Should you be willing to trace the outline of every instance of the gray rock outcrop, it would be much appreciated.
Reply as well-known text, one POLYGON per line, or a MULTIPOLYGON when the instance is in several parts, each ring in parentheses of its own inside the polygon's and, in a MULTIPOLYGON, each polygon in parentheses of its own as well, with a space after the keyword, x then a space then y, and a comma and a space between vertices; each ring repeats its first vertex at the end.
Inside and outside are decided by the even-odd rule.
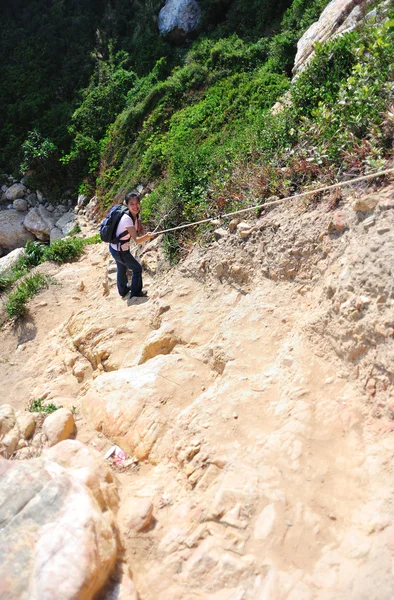
POLYGON ((190 34, 195 31, 199 23, 201 11, 199 6, 196 0, 167 0, 166 4, 160 11, 158 19, 158 25, 160 33, 165 36, 171 41, 175 43, 183 43, 190 34))
POLYGON ((50 232, 54 225, 54 220, 49 218, 49 213, 47 219, 44 219, 45 210, 43 206, 39 206, 31 209, 28 213, 24 221, 24 225, 27 230, 32 233, 35 237, 41 241, 48 241, 50 237, 50 232))
POLYGON ((366 8, 370 3, 371 0, 332 0, 327 6, 321 14, 319 20, 312 25, 299 40, 297 44, 297 53, 295 59, 293 70, 293 74, 299 73, 306 65, 314 53, 314 46, 316 42, 323 42, 335 36, 350 30, 354 28, 362 19, 366 8))
POLYGON ((34 235, 24 227, 23 223, 26 216, 25 214, 14 209, 0 212, 0 247, 5 248, 9 250, 13 250, 24 246, 28 240, 35 240, 34 235))
POLYGON ((23 198, 26 192, 26 187, 21 183, 15 183, 5 191, 5 196, 8 201, 14 202, 13 201, 19 198, 23 198))

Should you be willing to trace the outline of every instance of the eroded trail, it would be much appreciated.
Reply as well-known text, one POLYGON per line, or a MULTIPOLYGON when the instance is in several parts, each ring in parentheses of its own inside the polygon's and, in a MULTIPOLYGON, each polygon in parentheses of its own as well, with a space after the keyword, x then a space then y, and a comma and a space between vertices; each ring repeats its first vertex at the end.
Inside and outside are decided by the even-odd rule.
POLYGON ((141 600, 223 600, 392 599, 394 591, 391 569, 392 503, 393 477, 390 465, 394 449, 393 436, 377 433, 368 418, 364 398, 341 364, 304 333, 314 311, 307 296, 296 294, 291 283, 262 280, 246 288, 224 282, 203 283, 178 271, 150 282, 150 301, 129 304, 117 298, 112 286, 107 297, 100 290, 107 268, 107 251, 90 248, 84 260, 57 271, 62 287, 42 292, 31 304, 30 313, 36 334, 23 344, 11 329, 3 331, 1 378, 3 390, 1 401, 23 409, 28 400, 42 396, 61 405, 77 407, 77 438, 104 453, 114 442, 139 461, 138 468, 119 473, 121 505, 117 520, 125 549, 124 558, 131 570, 141 600), (137 498, 153 507, 153 518, 148 528, 138 532, 130 526, 130 500, 137 498))

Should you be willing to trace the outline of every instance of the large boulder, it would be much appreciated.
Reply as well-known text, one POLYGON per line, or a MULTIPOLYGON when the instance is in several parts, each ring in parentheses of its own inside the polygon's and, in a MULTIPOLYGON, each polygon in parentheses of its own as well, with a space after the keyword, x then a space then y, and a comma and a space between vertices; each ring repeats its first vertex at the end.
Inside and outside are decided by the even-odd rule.
POLYGON ((14 209, 0 212, 0 247, 10 250, 15 250, 13 249, 24 247, 27 241, 35 239, 34 235, 24 227, 23 223, 25 219, 26 215, 14 209))
POLYGON ((116 509, 115 495, 109 496, 102 493, 102 489, 110 486, 116 489, 111 473, 98 453, 88 449, 78 442, 63 442, 41 457, 25 461, 11 461, 0 458, 0 526, 2 530, 0 541, 0 563, 1 599, 6 600, 26 600, 31 599, 50 600, 60 597, 64 600, 91 600, 107 581, 114 565, 117 553, 117 539, 112 509, 116 509))
POLYGON ((15 265, 19 259, 23 256, 25 252, 25 248, 17 248, 5 256, 1 258, 0 259, 0 273, 1 273, 15 265))
POLYGON ((61 408, 46 417, 43 427, 43 432, 47 438, 49 446, 53 446, 58 443, 71 437, 74 431, 75 425, 73 415, 70 409, 66 408, 61 408))
POLYGON ((313 24, 304 34, 297 43, 297 53, 295 59, 293 70, 293 74, 299 73, 306 65, 314 53, 314 47, 317 41, 321 43, 339 34, 352 29, 362 20, 364 13, 364 8, 370 4, 372 0, 332 0, 327 6, 321 14, 319 20, 313 24))
POLYGON ((21 183, 15 183, 10 187, 6 190, 5 195, 6 199, 11 202, 19 198, 23 198, 25 196, 26 192, 26 187, 21 183))
POLYGON ((83 401, 83 411, 93 426, 115 442, 126 452, 134 455, 140 460, 148 458, 152 462, 157 462, 171 451, 174 442, 165 435, 171 428, 179 411, 193 401, 200 393, 204 380, 197 375, 202 366, 197 360, 171 354, 169 355, 159 355, 138 366, 104 373, 93 381, 83 401))
POLYGON ((28 213, 24 221, 24 225, 27 230, 34 234, 36 238, 42 241, 48 241, 50 232, 47 225, 41 216, 37 207, 33 207, 28 213))
POLYGON ((201 11, 196 0, 167 0, 165 5, 161 10, 158 19, 158 25, 160 33, 165 36, 171 41, 175 43, 183 43, 191 33, 195 31, 199 23, 201 11))
POLYGON ((40 241, 48 241, 51 236, 51 230, 54 229, 57 218, 41 204, 39 206, 32 208, 27 215, 24 222, 24 226, 37 237, 40 241))

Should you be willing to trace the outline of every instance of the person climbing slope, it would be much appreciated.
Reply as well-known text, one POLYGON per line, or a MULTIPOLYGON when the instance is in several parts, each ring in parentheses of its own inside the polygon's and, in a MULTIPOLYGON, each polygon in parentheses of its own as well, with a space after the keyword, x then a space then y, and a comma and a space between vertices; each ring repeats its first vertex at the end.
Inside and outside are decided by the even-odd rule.
POLYGON ((142 280, 142 266, 130 252, 130 239, 132 239, 138 244, 152 239, 156 236, 151 233, 144 234, 142 224, 140 218, 140 200, 139 195, 135 192, 129 192, 125 197, 125 203, 129 211, 123 214, 118 224, 116 231, 116 235, 117 243, 110 243, 109 248, 111 255, 115 259, 117 267, 117 286, 120 297, 126 297, 130 291, 130 298, 147 295, 142 289, 143 285, 142 280), (127 270, 132 270, 131 287, 128 283, 127 270))

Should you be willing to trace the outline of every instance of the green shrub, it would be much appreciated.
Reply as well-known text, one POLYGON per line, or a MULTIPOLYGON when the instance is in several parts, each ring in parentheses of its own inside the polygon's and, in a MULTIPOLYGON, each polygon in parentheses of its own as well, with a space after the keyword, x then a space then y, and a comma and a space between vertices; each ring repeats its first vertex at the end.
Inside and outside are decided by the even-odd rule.
POLYGON ((66 238, 53 241, 49 246, 45 247, 43 256, 43 260, 51 260, 60 263, 67 262, 79 257, 82 253, 83 249, 86 244, 85 240, 78 238, 66 238))

